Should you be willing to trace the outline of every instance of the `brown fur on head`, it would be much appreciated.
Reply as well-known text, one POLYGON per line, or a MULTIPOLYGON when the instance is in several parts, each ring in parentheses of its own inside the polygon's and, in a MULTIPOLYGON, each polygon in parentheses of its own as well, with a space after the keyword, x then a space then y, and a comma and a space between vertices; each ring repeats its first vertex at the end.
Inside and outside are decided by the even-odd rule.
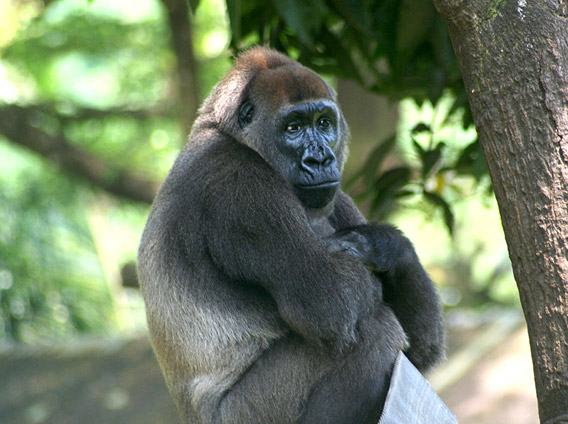
POLYGON ((340 115, 339 126, 341 138, 336 151, 337 159, 342 169, 347 155, 347 144, 349 137, 349 131, 339 108, 335 91, 316 73, 277 51, 262 47, 255 47, 241 53, 237 58, 232 69, 215 87, 200 109, 196 127, 213 126, 262 154, 264 137, 269 135, 267 129, 271 122, 275 122, 275 116, 282 109, 293 104, 322 99, 329 100, 337 106, 340 115), (242 130, 238 123, 239 108, 247 98, 255 104, 255 112, 264 124, 261 132, 255 126, 255 132, 242 130))

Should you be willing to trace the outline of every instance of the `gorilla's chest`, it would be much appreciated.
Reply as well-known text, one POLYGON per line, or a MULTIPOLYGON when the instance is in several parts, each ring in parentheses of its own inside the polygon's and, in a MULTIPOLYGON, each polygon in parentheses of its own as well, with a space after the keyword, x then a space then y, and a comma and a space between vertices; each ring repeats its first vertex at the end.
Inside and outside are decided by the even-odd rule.
POLYGON ((326 217, 319 218, 309 218, 309 224, 311 228, 320 238, 324 238, 329 236, 333 234, 335 230, 331 225, 326 217))

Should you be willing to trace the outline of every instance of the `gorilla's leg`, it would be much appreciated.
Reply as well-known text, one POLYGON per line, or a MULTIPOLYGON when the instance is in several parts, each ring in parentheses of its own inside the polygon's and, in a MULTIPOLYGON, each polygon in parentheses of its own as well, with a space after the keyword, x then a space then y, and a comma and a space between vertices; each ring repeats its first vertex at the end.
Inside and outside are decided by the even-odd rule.
POLYGON ((402 329, 391 310, 384 307, 372 317, 362 318, 358 324, 359 342, 345 353, 335 353, 308 343, 293 334, 279 341, 262 355, 245 374, 224 396, 217 411, 216 423, 268 423, 281 424, 296 423, 309 424, 314 423, 355 424, 377 423, 384 403, 392 368, 398 352, 404 347, 405 339, 402 329))
POLYGON ((376 312, 374 317, 369 317, 361 320, 358 325, 361 341, 354 350, 348 353, 346 359, 343 363, 337 363, 335 368, 322 379, 311 395, 302 420, 301 424, 371 423, 376 424, 379 420, 386 397, 392 369, 398 353, 406 344, 404 333, 393 312, 387 307, 382 307, 376 312))

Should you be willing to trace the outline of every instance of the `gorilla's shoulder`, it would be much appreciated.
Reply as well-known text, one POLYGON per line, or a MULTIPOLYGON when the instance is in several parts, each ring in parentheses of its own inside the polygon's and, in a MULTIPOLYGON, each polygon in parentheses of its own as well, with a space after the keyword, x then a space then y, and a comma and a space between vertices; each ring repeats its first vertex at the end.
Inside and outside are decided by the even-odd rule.
POLYGON ((288 191, 287 184, 268 164, 258 153, 249 147, 230 137, 222 134, 216 134, 206 143, 194 145, 189 142, 176 160, 162 187, 161 192, 170 192, 172 198, 181 199, 192 202, 205 200, 212 197, 218 198, 221 194, 231 197, 237 192, 247 188, 251 189, 256 186, 265 187, 270 182, 281 190, 288 191), (187 193, 183 196, 173 195, 181 192, 187 193))

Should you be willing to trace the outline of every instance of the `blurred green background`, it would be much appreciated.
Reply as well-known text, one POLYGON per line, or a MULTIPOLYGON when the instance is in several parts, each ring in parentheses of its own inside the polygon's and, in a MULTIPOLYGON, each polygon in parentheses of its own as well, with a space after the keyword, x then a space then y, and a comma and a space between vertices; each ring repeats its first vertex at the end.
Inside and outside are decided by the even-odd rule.
MULTIPOLYGON (((108 194, 105 190, 125 174, 155 187, 164 178, 185 136, 179 121, 178 96, 175 80, 176 57, 170 48, 170 33, 161 4, 155 1, 100 1, 18 2, 1 0, 0 5, 0 132, 0 340, 36 343, 88 333, 109 334, 142 330, 145 324, 139 292, 121 286, 120 267, 135 258, 138 241, 148 210, 148 195, 143 203, 125 196, 108 194), (39 153, 20 139, 28 136, 46 144, 46 150, 39 153), (73 148, 84 155, 84 162, 65 158, 73 148), (88 177, 79 169, 93 167, 88 177)), ((199 85, 201 97, 219 79, 230 64, 227 48, 228 33, 222 3, 204 4, 195 20, 195 58, 200 62, 199 85)))

